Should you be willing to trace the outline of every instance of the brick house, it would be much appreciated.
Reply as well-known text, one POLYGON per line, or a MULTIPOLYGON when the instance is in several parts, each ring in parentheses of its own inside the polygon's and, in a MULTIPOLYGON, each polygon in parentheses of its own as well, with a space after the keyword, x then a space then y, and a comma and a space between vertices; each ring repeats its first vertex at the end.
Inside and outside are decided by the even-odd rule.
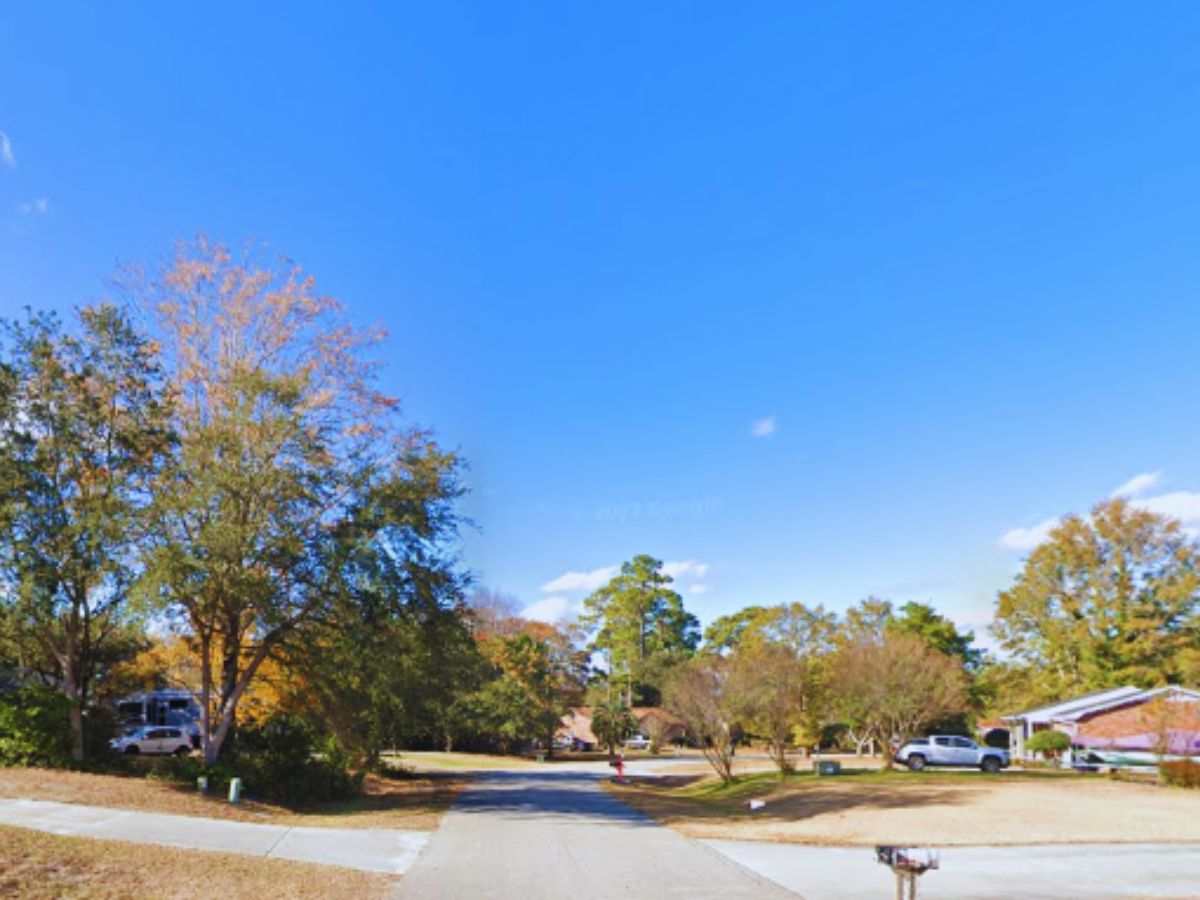
POLYGON ((1070 737, 1074 755, 1124 756, 1131 763, 1152 764, 1159 753, 1175 756, 1200 756, 1200 691, 1175 686, 1147 689, 1125 686, 1004 717, 1009 726, 1013 756, 1025 758, 1024 743, 1035 733, 1050 729, 1063 732, 1070 737))
MULTIPOLYGON (((635 743, 641 743, 657 738, 663 746, 683 739, 685 732, 684 722, 672 713, 658 707, 634 707, 629 710, 638 724, 638 733, 628 740, 635 743)), ((579 750, 590 750, 599 748, 599 742, 592 729, 593 707, 572 707, 563 718, 557 735, 561 742, 579 750)))

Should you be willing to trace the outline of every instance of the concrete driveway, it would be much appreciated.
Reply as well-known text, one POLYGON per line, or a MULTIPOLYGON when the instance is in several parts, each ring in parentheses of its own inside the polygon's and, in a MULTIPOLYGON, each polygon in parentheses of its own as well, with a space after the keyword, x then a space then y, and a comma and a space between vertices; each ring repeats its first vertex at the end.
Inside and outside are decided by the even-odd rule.
POLYGON ((658 825, 604 792, 599 786, 600 774, 556 770, 487 774, 460 795, 422 856, 399 885, 401 898, 563 898, 662 897, 666 896, 783 898, 791 893, 752 874, 718 852, 658 825))
MULTIPOLYGON (((921 877, 917 894, 922 898, 1063 898, 1200 897, 1200 845, 1123 844, 980 848, 974 847, 944 848, 940 853, 941 868, 921 877)), ((752 842, 706 841, 702 842, 744 866, 810 900, 830 900, 834 898, 878 898, 892 896, 896 882, 889 868, 875 862, 872 847, 822 847, 752 842)))

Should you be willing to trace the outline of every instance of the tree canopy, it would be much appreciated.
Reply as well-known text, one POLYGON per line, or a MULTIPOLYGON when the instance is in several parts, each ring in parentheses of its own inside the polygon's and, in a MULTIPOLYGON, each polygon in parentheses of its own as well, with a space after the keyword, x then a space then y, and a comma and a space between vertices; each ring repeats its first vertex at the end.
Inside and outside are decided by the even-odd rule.
POLYGON ((592 649, 605 653, 610 665, 610 677, 624 688, 626 706, 633 706, 635 699, 657 698, 666 670, 694 654, 699 642, 698 619, 684 608, 681 596, 671 588, 672 578, 663 571, 663 562, 646 555, 640 555, 623 564, 618 575, 585 599, 583 623, 592 633, 592 649))
POLYGON ((993 632, 1013 659, 1039 673, 1035 690, 1043 698, 1055 698, 1126 683, 1153 686, 1200 676, 1196 647, 1200 646, 1200 551, 1178 522, 1138 507, 1118 497, 1098 504, 1087 517, 1067 516, 1031 554, 1013 585, 999 595, 993 632))

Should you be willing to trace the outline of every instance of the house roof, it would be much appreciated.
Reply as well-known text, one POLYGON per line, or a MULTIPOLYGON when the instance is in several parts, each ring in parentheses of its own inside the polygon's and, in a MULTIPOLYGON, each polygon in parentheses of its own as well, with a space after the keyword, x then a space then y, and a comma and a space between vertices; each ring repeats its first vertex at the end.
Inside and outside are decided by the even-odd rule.
POLYGON ((1164 694, 1171 696, 1200 701, 1200 691, 1170 685, 1153 689, 1144 689, 1128 686, 1097 692, 1067 701, 1004 717, 1008 721, 1024 720, 1034 723, 1075 722, 1092 715, 1119 707, 1142 703, 1164 694))
POLYGON ((1082 711, 1100 709, 1119 704, 1143 693, 1143 689, 1132 686, 1121 687, 1094 692, 1077 698, 1002 717, 1008 721, 1018 721, 1023 720, 1036 723, 1048 723, 1082 711))

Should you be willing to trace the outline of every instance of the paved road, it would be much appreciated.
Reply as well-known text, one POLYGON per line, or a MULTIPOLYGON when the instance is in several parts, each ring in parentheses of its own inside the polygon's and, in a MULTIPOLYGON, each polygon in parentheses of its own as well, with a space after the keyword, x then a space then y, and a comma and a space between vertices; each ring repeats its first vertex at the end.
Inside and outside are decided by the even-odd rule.
POLYGON ((404 874, 413 863, 429 839, 429 833, 378 829, 340 829, 278 826, 21 799, 0 799, 0 823, 65 835, 148 843, 181 848, 228 852, 340 866, 390 874, 404 874))
POLYGON ((460 795, 422 856, 400 884, 400 898, 521 898, 525 900, 684 896, 694 898, 754 897, 769 900, 792 896, 789 892, 754 875, 713 850, 652 822, 602 790, 599 774, 554 771, 487 774, 460 795))
MULTIPOLYGON (((917 894, 922 898, 1055 898, 1200 897, 1200 845, 1113 845, 1109 844, 982 848, 978 847, 946 848, 941 851, 941 868, 922 876, 917 894)), ((874 862, 872 848, 819 847, 749 842, 705 841, 710 847, 809 900, 833 898, 879 898, 891 896, 896 882, 889 869, 874 862)))

